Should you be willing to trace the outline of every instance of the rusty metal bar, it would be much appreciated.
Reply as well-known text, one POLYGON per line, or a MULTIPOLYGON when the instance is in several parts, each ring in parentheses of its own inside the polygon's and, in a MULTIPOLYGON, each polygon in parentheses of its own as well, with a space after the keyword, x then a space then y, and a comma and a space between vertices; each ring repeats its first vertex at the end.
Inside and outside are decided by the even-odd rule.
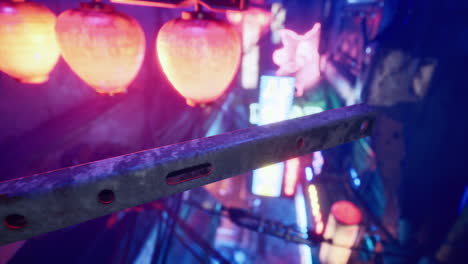
POLYGON ((317 114, 273 124, 240 130, 211 137, 203 138, 90 163, 0 183, 0 218, 4 221, 0 226, 0 245, 29 238, 79 223, 127 208, 135 206, 177 193, 251 171, 251 170, 308 153, 329 148, 370 135, 377 113, 367 105, 356 105, 327 111, 317 114))

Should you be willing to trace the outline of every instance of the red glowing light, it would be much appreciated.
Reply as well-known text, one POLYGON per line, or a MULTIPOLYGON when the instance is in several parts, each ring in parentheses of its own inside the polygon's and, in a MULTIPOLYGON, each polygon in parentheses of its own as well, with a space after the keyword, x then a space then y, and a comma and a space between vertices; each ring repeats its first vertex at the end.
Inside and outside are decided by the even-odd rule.
POLYGON ((303 35, 299 35, 293 31, 286 29, 280 31, 281 40, 284 46, 273 53, 273 60, 280 68, 276 71, 277 75, 294 75, 296 81, 297 95, 301 97, 304 91, 313 87, 320 78, 320 74, 319 63, 320 57, 318 53, 318 49, 321 25, 317 22, 313 27, 313 28, 303 35))
POLYGON ((145 51, 145 39, 143 30, 136 20, 124 14, 114 11, 111 6, 98 3, 82 4, 81 8, 68 10, 62 13, 58 18, 56 26, 57 37, 65 60, 76 74, 84 81, 100 93, 112 94, 125 92, 127 87, 136 76, 142 64, 145 51))
POLYGON ((297 182, 299 165, 300 163, 298 158, 293 158, 295 159, 291 159, 286 162, 286 174, 284 186, 284 191, 285 195, 289 196, 293 196, 296 188, 296 184, 297 182))
POLYGON ((221 97, 228 87, 238 69, 241 53, 241 40, 239 34, 233 27, 226 23, 199 13, 192 13, 184 12, 181 18, 173 19, 163 25, 158 34, 156 44, 156 49, 162 69, 170 82, 179 93, 186 98, 189 105, 209 103, 221 97))
POLYGON ((336 219, 342 223, 349 225, 356 225, 360 223, 362 219, 362 214, 359 208, 357 207, 352 203, 348 201, 339 201, 334 203, 331 209, 331 212, 336 219))
POLYGON ((24 83, 42 83, 47 81, 50 72, 56 64, 60 55, 60 51, 55 37, 54 27, 56 19, 54 14, 45 6, 41 4, 18 1, 0 1, 0 70, 24 83))

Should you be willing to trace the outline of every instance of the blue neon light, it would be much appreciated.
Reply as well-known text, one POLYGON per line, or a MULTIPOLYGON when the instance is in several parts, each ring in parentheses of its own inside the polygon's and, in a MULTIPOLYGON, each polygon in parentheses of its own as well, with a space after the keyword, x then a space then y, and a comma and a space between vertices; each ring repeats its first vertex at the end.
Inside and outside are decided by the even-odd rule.
POLYGON ((306 167, 305 170, 306 178, 308 181, 312 181, 314 177, 314 175, 312 169, 310 167, 306 167))
POLYGON ((361 181, 358 176, 357 172, 354 168, 350 168, 349 171, 350 177, 352 178, 353 184, 355 187, 359 187, 361 185, 361 181))

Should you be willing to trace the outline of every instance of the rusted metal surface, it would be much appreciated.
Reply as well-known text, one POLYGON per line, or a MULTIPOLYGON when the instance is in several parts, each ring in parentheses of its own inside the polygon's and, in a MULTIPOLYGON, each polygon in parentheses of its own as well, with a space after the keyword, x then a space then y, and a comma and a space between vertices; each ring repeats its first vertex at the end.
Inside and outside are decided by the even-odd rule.
POLYGON ((244 173, 263 166, 315 151, 326 149, 370 135, 377 113, 365 104, 331 110, 313 115, 264 126, 250 128, 135 153, 0 183, 0 216, 4 223, 0 225, 0 245, 29 238, 79 223, 114 212, 244 173))

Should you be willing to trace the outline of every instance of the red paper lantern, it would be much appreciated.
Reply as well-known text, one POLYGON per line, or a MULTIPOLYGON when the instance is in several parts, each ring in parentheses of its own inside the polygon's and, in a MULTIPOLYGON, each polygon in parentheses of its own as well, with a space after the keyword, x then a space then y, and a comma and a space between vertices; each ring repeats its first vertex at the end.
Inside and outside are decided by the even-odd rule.
POLYGON ((359 208, 352 203, 348 201, 342 200, 344 201, 339 201, 334 203, 331 209, 331 212, 336 219, 344 224, 349 225, 356 225, 360 223, 362 219, 362 214, 359 208))
POLYGON ((57 45, 54 27, 56 19, 54 14, 45 6, 41 4, 25 2, 16 0, 14 1, 0 1, 0 70, 24 83, 42 83, 48 80, 48 75, 55 66, 60 55, 59 47, 57 45))
POLYGON ((143 30, 136 20, 124 14, 114 11, 112 6, 94 2, 95 3, 82 3, 81 8, 68 10, 59 15, 56 26, 58 40, 64 59, 78 76, 98 92, 110 94, 125 92, 127 87, 136 76, 143 62, 145 51, 145 39, 143 30))
POLYGON ((179 93, 186 98, 189 105, 209 103, 221 97, 228 87, 238 69, 241 53, 241 39, 238 32, 229 24, 211 17, 207 14, 184 12, 181 18, 173 19, 163 25, 158 34, 156 44, 156 50, 163 70, 168 79, 179 93))

